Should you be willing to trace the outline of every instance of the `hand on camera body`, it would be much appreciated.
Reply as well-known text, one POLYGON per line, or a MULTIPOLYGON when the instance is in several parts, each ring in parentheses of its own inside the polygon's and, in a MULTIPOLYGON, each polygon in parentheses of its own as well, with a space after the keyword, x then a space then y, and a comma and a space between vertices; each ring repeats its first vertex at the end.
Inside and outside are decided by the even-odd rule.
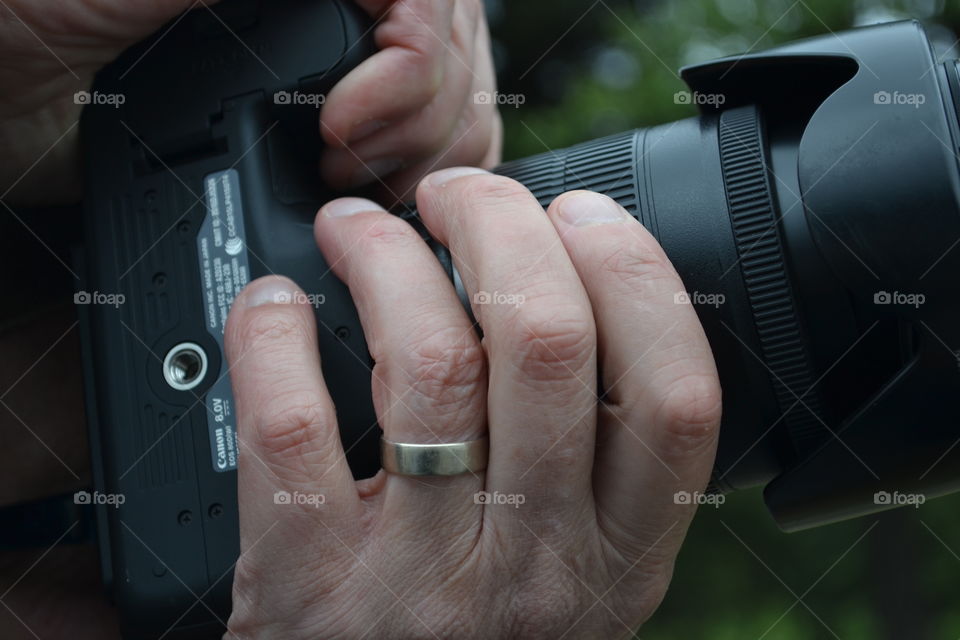
POLYGON ((371 201, 349 197, 327 204, 317 215, 314 234, 326 260, 351 289, 374 360, 373 396, 385 439, 399 444, 471 443, 490 438, 486 468, 449 476, 414 477, 392 472, 354 483, 338 436, 337 417, 321 373, 314 316, 305 294, 288 279, 272 276, 252 282, 235 303, 227 327, 227 348, 239 417, 241 556, 236 568, 229 638, 441 637, 484 638, 628 637, 656 608, 670 580, 674 559, 696 506, 676 496, 703 490, 712 466, 720 417, 720 390, 711 352, 692 305, 675 304, 684 286, 654 238, 611 198, 586 191, 563 193, 545 211, 520 183, 476 169, 454 168, 429 175, 417 188, 417 206, 430 233, 450 249, 483 332, 482 341, 433 253, 412 228, 371 201))

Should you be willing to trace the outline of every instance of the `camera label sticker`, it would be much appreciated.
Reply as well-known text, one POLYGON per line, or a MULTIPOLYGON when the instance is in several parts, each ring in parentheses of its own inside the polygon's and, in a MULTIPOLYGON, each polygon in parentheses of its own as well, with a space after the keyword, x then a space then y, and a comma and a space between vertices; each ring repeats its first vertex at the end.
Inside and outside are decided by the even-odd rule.
MULTIPOLYGON (((207 329, 216 341, 221 353, 224 353, 223 337, 227 316, 233 301, 250 279, 249 266, 239 175, 235 168, 206 175, 204 186, 207 213, 197 238, 197 249, 203 295, 205 322, 207 329)), ((206 394, 207 419, 213 469, 219 473, 236 469, 237 457, 236 418, 230 380, 226 373, 226 359, 221 357, 221 371, 217 372, 217 380, 206 394)))

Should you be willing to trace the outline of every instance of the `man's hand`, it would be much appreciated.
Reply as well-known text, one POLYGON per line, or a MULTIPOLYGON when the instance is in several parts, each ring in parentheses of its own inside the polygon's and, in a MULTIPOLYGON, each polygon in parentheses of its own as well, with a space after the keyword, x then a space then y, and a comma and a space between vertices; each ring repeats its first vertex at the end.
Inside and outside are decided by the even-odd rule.
POLYGON ((443 269, 417 232, 367 199, 340 199, 325 206, 316 217, 315 235, 326 260, 351 290, 374 359, 373 394, 379 423, 389 441, 418 444, 471 441, 489 434, 489 464, 485 471, 445 477, 409 477, 385 473, 355 484, 338 437, 337 416, 321 374, 313 309, 291 281, 273 276, 252 282, 233 305, 225 337, 238 411, 241 554, 236 569, 229 639, 413 638, 627 638, 655 610, 669 582, 674 560, 696 507, 680 493, 703 490, 712 466, 720 417, 720 388, 711 352, 693 307, 674 302, 684 285, 653 237, 611 198, 581 190, 560 195, 545 212, 529 191, 511 179, 460 167, 430 175, 417 190, 417 204, 430 233, 450 249, 484 334, 481 342, 443 269))
MULTIPOLYGON (((499 159, 500 124, 493 104, 474 104, 475 91, 493 92, 494 84, 488 34, 480 0, 357 0, 377 22, 373 33, 380 51, 341 81, 330 94, 318 124, 329 147, 323 161, 323 173, 335 187, 344 188, 384 179, 388 199, 399 197, 427 170, 454 164, 494 165, 499 159)), ((129 46, 153 32, 187 8, 213 4, 216 0, 63 0, 6 0, 0 7, 0 147, 5 155, 0 167, 0 200, 23 205, 75 203, 82 193, 77 124, 82 106, 74 101, 76 92, 89 89, 95 73, 129 46)))

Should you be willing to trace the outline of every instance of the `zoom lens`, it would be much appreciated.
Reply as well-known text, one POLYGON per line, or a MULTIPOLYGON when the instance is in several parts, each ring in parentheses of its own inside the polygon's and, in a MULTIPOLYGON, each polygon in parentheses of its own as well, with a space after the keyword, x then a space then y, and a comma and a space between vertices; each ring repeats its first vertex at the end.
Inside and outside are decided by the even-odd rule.
POLYGON ((496 171, 524 183, 545 207, 559 194, 575 188, 607 193, 657 237, 688 289, 677 304, 694 304, 711 344, 724 390, 724 415, 712 489, 720 492, 766 484, 766 501, 783 529, 798 529, 885 508, 874 496, 882 491, 945 493, 958 489, 960 414, 951 399, 960 389, 956 350, 960 345, 960 304, 956 299, 960 252, 951 250, 960 238, 960 172, 957 164, 960 75, 956 61, 938 65, 920 25, 908 21, 812 39, 767 52, 708 63, 682 71, 702 112, 698 117, 620 134, 505 164, 496 171))

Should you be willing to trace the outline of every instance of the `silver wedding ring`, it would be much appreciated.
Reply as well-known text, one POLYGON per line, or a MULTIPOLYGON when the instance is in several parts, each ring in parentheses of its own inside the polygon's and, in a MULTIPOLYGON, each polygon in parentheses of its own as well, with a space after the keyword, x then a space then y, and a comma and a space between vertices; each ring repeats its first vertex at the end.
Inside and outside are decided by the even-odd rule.
POLYGON ((485 438, 467 442, 436 444, 417 444, 399 443, 381 439, 380 446, 382 467, 386 472, 409 476, 450 476, 481 471, 486 468, 488 459, 489 439, 485 438))

